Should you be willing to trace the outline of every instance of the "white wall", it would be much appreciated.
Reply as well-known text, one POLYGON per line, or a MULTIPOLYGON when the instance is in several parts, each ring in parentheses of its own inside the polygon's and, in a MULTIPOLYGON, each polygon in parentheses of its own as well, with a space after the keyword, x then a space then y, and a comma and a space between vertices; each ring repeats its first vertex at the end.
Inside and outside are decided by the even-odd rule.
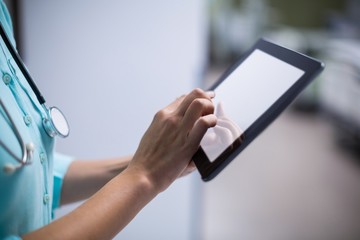
MULTIPOLYGON (((34 0, 22 2, 23 50, 23 56, 28 67, 46 98, 49 105, 58 105, 66 114, 71 126, 71 135, 67 140, 58 140, 58 149, 62 152, 84 158, 109 157, 133 153, 143 133, 152 119, 155 112, 177 97, 193 88, 198 82, 205 64, 206 54, 206 36, 205 1, 180 0, 132 1, 94 1, 67 0, 57 1, 34 0)), ((179 181, 145 208, 131 224, 119 235, 123 239, 185 239, 196 238, 197 233, 193 225, 197 214, 194 203, 200 196, 196 188, 200 176, 196 175, 179 181)), ((58 213, 62 215, 71 209, 65 208, 58 213)))

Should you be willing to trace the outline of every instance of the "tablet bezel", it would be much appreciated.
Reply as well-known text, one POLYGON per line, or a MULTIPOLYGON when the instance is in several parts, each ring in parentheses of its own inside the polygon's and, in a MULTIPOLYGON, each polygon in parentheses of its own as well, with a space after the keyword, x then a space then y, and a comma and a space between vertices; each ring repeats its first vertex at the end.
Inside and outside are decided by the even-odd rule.
POLYGON ((213 161, 209 161, 201 146, 192 158, 203 180, 208 181, 212 179, 217 175, 241 152, 268 126, 272 123, 299 94, 323 69, 325 65, 321 61, 273 43, 262 38, 248 51, 225 72, 214 85, 212 85, 208 90, 214 90, 240 65, 257 49, 262 51, 276 58, 304 71, 304 74, 273 104, 255 121, 250 126, 244 133, 245 139, 240 143, 238 139, 219 156, 213 161), (235 147, 237 149, 230 149, 235 147))

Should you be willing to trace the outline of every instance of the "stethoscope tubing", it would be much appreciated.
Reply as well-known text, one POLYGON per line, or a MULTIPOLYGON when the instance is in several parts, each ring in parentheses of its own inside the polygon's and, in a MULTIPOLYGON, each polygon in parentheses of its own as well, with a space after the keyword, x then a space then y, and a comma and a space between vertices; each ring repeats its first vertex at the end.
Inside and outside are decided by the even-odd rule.
POLYGON ((0 100, 0 105, 1 105, 6 116, 10 122, 10 123, 13 127, 12 128, 18 141, 21 147, 22 154, 22 158, 20 158, 3 142, 0 138, 0 144, 6 151, 7 152, 22 165, 25 165, 30 163, 27 152, 26 145, 21 136, 19 130, 16 125, 8 110, 7 109, 1 99, 0 100))
POLYGON ((30 86, 34 92, 37 98, 41 105, 45 104, 46 100, 45 99, 42 95, 40 91, 23 63, 20 59, 21 59, 19 55, 11 43, 1 23, 0 25, 0 33, 3 38, 4 42, 10 53, 13 57, 14 60, 20 69, 30 86))

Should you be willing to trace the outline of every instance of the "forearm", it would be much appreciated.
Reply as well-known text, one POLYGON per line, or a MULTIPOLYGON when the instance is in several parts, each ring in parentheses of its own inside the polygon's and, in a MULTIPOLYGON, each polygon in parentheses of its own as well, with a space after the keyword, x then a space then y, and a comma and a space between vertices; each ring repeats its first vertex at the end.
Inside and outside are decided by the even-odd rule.
POLYGON ((65 176, 62 189, 61 200, 61 205, 89 198, 109 181, 124 170, 128 165, 129 161, 131 160, 132 156, 128 156, 122 158, 103 160, 93 160, 89 161, 85 160, 79 160, 75 161, 70 165, 68 170, 65 176))
POLYGON ((107 183, 104 187, 78 208, 69 214, 36 231, 23 236, 24 240, 33 239, 62 239, 111 239, 128 224, 143 207, 156 196, 159 191, 149 179, 144 174, 140 174, 136 171, 127 169, 121 174, 117 176, 107 183))

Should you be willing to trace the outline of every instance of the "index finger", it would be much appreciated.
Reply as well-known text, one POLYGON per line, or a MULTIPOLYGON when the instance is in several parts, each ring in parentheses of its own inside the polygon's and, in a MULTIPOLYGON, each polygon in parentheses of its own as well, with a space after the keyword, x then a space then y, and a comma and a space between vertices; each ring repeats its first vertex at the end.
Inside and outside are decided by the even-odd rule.
POLYGON ((205 98, 211 100, 214 96, 215 95, 214 92, 206 92, 200 89, 201 88, 196 88, 186 96, 180 104, 177 110, 179 115, 182 116, 184 116, 191 103, 197 98, 205 98))

